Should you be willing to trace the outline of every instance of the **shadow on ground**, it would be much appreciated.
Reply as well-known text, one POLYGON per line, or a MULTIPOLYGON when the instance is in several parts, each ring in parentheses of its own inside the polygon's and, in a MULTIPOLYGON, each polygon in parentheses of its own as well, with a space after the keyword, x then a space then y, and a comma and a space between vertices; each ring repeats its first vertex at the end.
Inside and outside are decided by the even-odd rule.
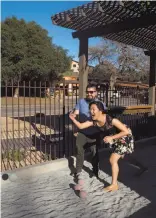
MULTIPOLYGON (((155 196, 156 192, 156 172, 155 174, 156 166, 156 161, 155 157, 156 149, 156 145, 152 146, 147 144, 147 147, 142 147, 136 148, 135 155, 132 156, 138 160, 138 161, 142 163, 147 167, 148 167, 148 171, 145 172, 141 174, 138 174, 139 170, 136 166, 131 164, 126 160, 120 160, 119 163, 120 169, 119 178, 119 182, 122 183, 126 186, 138 193, 141 197, 142 196, 150 201, 151 203, 147 206, 141 209, 129 217, 132 218, 154 218, 156 213, 156 200, 155 196)), ((110 153, 107 149, 99 153, 100 161, 100 170, 111 176, 111 170, 109 162, 109 159, 110 153)), ((72 157, 68 158, 69 168, 71 172, 71 174, 76 171, 73 164, 74 164, 74 160, 72 157)), ((89 167, 84 166, 83 169, 85 171, 90 175, 90 178, 92 176, 92 172, 89 167)), ((109 185, 108 182, 100 178, 100 174, 98 180, 105 186, 109 185)), ((87 161, 91 162, 91 158, 87 155, 85 159, 87 161)), ((122 184, 121 185, 120 189, 122 190, 122 184)))

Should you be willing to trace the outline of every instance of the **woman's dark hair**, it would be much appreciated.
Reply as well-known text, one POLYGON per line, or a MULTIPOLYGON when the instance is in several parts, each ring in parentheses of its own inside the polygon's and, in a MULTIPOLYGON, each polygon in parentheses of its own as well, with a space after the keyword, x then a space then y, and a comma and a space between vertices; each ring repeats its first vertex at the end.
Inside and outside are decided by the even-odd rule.
POLYGON ((103 103, 100 101, 92 101, 89 105, 89 110, 91 107, 91 105, 95 104, 99 110, 103 113, 105 113, 105 111, 103 103))

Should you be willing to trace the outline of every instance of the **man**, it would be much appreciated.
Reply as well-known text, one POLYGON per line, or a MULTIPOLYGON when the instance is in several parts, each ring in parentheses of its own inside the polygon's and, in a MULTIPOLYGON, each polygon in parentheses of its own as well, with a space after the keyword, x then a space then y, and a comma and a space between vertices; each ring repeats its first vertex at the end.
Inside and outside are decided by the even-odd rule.
MULTIPOLYGON (((97 135, 99 136, 98 131, 99 130, 94 127, 89 127, 89 128, 82 130, 78 130, 77 136, 76 139, 76 148, 77 152, 76 157, 76 176, 78 179, 80 178, 82 174, 81 173, 83 167, 84 157, 84 151, 86 147, 87 144, 90 144, 90 148, 91 152, 92 160, 91 162, 93 167, 93 173, 97 178, 98 176, 98 168, 99 163, 98 152, 98 145, 100 142, 99 137, 97 137, 97 135)), ((96 85, 92 84, 89 84, 86 89, 86 98, 80 99, 74 109, 73 115, 74 113, 75 117, 77 115, 79 115, 79 120, 80 122, 84 122, 90 119, 91 119, 89 108, 89 103, 94 100, 95 100, 99 101, 97 97, 97 92, 96 85)), ((106 107, 104 103, 104 107, 106 110, 106 107)))

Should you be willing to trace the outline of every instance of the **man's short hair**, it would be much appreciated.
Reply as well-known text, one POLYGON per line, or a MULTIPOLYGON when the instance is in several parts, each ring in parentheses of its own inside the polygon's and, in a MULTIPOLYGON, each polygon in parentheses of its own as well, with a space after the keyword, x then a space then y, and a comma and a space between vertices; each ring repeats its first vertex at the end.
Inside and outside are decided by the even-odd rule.
POLYGON ((86 88, 86 90, 89 88, 95 88, 97 91, 97 88, 95 84, 88 84, 86 88))

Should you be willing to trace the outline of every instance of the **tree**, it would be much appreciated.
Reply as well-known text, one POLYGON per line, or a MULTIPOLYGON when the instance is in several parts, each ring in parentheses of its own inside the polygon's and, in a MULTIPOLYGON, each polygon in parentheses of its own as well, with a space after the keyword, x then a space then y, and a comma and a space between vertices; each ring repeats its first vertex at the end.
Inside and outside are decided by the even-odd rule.
POLYGON ((73 70, 69 70, 67 71, 66 71, 62 74, 65 76, 73 76, 74 74, 73 70))
POLYGON ((143 49, 138 48, 127 45, 124 45, 120 43, 118 43, 118 54, 119 52, 118 61, 119 66, 118 68, 120 77, 123 79, 127 78, 130 81, 138 81, 147 82, 148 80, 149 62, 149 57, 145 56, 143 49))
POLYGON ((148 81, 149 63, 149 57, 145 56, 144 53, 143 49, 134 47, 120 43, 116 42, 112 42, 108 40, 103 39, 100 44, 89 48, 89 62, 93 62, 96 63, 96 66, 92 73, 88 75, 91 78, 107 78, 108 81, 108 75, 112 75, 111 78, 110 76, 112 87, 118 77, 121 80, 135 82, 141 81, 145 83, 149 82, 148 81), (116 70, 112 71, 113 68, 116 70))
POLYGON ((96 66, 91 73, 88 74, 89 79, 93 79, 94 80, 96 79, 100 81, 107 81, 109 82, 111 78, 111 76, 113 76, 117 74, 117 68, 114 66, 116 65, 114 65, 108 61, 104 61, 103 64, 100 64, 96 65, 96 66))
POLYGON ((112 62, 110 63, 115 63, 115 55, 117 55, 117 47, 115 43, 109 40, 103 39, 101 39, 101 42, 95 46, 93 46, 89 47, 89 53, 88 51, 89 57, 89 62, 92 63, 94 62, 95 63, 98 65, 104 65, 102 64, 106 61, 112 62))
POLYGON ((26 23, 23 19, 19 20, 15 17, 4 19, 1 25, 2 31, 1 41, 2 46, 1 50, 2 58, 2 81, 14 79, 15 82, 24 80, 27 81, 37 81, 41 80, 43 81, 48 80, 52 81, 60 78, 63 73, 70 68, 71 58, 67 55, 67 51, 62 48, 57 46, 52 43, 52 38, 48 36, 48 32, 40 26, 34 22, 30 22, 26 23))
POLYGON ((117 51, 117 47, 115 43, 109 40, 102 39, 100 44, 89 48, 89 62, 93 62, 98 63, 92 72, 93 73, 89 73, 89 79, 93 78, 95 79, 102 80, 106 80, 110 82, 111 89, 113 89, 114 86, 116 81, 117 69, 115 66, 117 51))

